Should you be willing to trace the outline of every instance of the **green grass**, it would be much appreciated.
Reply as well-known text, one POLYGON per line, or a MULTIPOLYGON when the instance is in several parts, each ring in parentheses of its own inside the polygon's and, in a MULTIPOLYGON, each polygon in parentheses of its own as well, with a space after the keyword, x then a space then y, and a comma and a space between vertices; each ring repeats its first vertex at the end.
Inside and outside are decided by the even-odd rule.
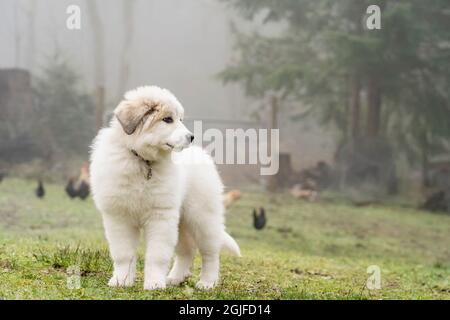
POLYGON ((200 258, 195 259, 194 277, 179 287, 149 292, 143 290, 142 259, 142 247, 140 253, 138 281, 133 288, 110 288, 106 285, 112 269, 99 214, 91 201, 71 200, 67 198, 61 185, 47 185, 46 199, 40 200, 33 195, 34 183, 18 179, 6 179, 0 185, 0 298, 7 299, 450 299, 450 216, 432 214, 407 208, 378 206, 359 208, 340 203, 311 203, 298 201, 287 195, 270 196, 257 192, 248 192, 227 212, 227 228, 241 246, 242 259, 222 254, 221 284, 211 292, 194 289, 199 272, 200 258), (261 231, 252 229, 251 209, 264 205, 268 214, 268 227, 261 231), (367 266, 376 265, 381 268, 381 290, 366 289, 367 266), (69 289, 67 282, 70 277, 68 270, 71 266, 78 266, 81 276, 81 289, 69 289))

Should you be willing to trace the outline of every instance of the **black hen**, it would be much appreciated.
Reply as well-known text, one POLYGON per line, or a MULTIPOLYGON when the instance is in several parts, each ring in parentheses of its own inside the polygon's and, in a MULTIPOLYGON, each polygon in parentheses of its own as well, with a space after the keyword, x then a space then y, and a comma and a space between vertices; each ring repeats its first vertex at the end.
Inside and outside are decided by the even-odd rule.
POLYGON ((440 211, 444 212, 445 211, 449 211, 450 213, 450 206, 445 190, 441 190, 431 195, 426 201, 421 208, 425 210, 428 210, 433 212, 440 211))
POLYGON ((264 228, 266 224, 267 221, 265 212, 264 208, 261 207, 259 210, 259 214, 258 215, 255 208, 253 211, 253 216, 254 220, 253 224, 255 228, 255 229, 260 230, 264 228))
POLYGON ((81 182, 77 182, 75 178, 71 178, 67 184, 65 190, 71 199, 78 197, 83 200, 84 200, 88 197, 90 193, 90 189, 89 185, 86 181, 82 180, 81 182))
POLYGON ((83 200, 84 200, 89 196, 90 190, 89 184, 84 181, 81 181, 80 185, 78 189, 78 196, 83 200))
POLYGON ((75 180, 74 178, 70 178, 68 183, 67 184, 65 188, 65 190, 69 197, 72 198, 72 199, 77 197, 78 196, 78 192, 75 188, 75 180))
POLYGON ((42 199, 45 195, 45 189, 42 181, 40 180, 38 180, 38 186, 35 191, 35 193, 37 197, 42 199))

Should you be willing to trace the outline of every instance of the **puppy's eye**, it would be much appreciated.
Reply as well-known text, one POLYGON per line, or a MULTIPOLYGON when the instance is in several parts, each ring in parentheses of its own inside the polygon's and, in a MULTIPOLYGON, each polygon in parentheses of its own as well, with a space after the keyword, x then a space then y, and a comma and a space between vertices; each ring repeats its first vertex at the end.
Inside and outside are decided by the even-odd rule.
POLYGON ((173 118, 171 117, 166 117, 162 119, 164 122, 169 123, 173 123, 173 118))

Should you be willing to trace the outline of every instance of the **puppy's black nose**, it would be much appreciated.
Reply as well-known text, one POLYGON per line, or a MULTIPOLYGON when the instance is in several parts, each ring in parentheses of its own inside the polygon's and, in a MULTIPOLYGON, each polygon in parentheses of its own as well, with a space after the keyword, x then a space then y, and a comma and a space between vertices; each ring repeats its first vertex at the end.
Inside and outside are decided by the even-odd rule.
POLYGON ((194 140, 194 135, 192 134, 187 134, 187 136, 186 136, 188 141, 190 141, 192 143, 194 140))

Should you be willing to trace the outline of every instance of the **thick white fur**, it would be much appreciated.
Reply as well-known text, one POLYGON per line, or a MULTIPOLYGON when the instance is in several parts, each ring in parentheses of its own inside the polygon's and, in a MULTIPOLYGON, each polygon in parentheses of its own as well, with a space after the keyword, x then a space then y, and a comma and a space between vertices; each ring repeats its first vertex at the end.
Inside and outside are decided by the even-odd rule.
POLYGON ((160 123, 149 125, 153 116, 146 119, 139 129, 131 135, 126 134, 117 119, 113 119, 108 127, 101 130, 95 140, 92 149, 90 172, 93 196, 96 206, 102 214, 105 231, 114 265, 114 270, 109 286, 133 286, 136 274, 136 252, 141 230, 144 235, 146 247, 144 277, 144 289, 164 288, 167 284, 176 285, 182 282, 189 276, 193 258, 198 248, 202 257, 202 268, 197 287, 207 289, 215 286, 219 278, 219 253, 224 247, 236 255, 240 255, 238 244, 224 231, 224 207, 222 201, 223 185, 214 164, 206 153, 200 148, 194 146, 177 153, 177 161, 173 162, 172 149, 179 150, 189 145, 191 141, 185 142, 184 137, 188 131, 181 121, 183 116, 183 108, 177 99, 167 90, 152 86, 139 88, 125 94, 125 102, 145 98, 162 104, 172 112, 174 120, 173 124, 160 123), (136 150, 140 156, 152 162, 152 177, 149 181, 145 177, 146 168, 144 163, 131 153, 132 149, 136 150), (193 164, 183 159, 193 155, 204 160, 193 164), (175 250, 176 255, 173 267, 167 276, 168 266, 175 250), (168 140, 174 148, 166 146, 168 140))

